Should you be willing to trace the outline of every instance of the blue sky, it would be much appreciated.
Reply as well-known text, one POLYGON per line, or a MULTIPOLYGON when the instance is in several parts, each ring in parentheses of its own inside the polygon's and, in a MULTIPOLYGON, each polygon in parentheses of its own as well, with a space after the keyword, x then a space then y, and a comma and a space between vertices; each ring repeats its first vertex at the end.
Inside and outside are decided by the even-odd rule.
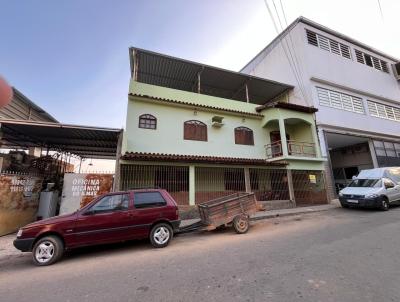
MULTIPOLYGON (((166 0, 162 1, 108 0, 36 0, 0 1, 0 73, 14 86, 36 103, 62 122, 101 126, 124 127, 129 77, 129 65, 128 46, 135 46, 229 69, 238 70, 277 35, 262 0, 166 0)), ((380 15, 377 0, 342 0, 332 1, 310 0, 282 0, 289 23, 301 14, 400 58, 400 44, 397 39, 400 35, 396 12, 400 11, 399 0, 381 0, 384 19, 380 15)), ((274 0, 278 7, 280 0, 274 0)))

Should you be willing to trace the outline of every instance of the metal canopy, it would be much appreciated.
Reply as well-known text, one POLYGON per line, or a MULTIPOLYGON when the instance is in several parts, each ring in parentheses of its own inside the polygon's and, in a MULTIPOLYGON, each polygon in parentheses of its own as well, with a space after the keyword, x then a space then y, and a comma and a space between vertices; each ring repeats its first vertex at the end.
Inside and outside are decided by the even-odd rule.
POLYGON ((219 97, 231 99, 263 105, 264 104, 288 90, 293 88, 293 86, 244 74, 177 58, 141 49, 130 47, 131 70, 132 76, 136 81, 148 84, 193 92, 219 97))
POLYGON ((70 153, 83 158, 91 158, 116 159, 117 148, 119 136, 122 132, 122 129, 102 128, 54 123, 13 120, 0 120, 0 132, 1 142, 0 147, 5 148, 23 148, 36 147, 49 148, 49 150, 70 153))

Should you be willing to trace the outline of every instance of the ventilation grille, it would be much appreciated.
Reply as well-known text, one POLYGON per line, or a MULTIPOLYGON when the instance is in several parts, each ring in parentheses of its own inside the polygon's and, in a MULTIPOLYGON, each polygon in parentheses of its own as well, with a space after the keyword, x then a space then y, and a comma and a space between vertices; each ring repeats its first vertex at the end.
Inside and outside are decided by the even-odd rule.
POLYGON ((313 45, 322 49, 343 57, 349 59, 351 59, 350 48, 349 46, 338 42, 339 41, 333 40, 331 39, 316 33, 309 30, 306 30, 307 39, 309 44, 313 45))

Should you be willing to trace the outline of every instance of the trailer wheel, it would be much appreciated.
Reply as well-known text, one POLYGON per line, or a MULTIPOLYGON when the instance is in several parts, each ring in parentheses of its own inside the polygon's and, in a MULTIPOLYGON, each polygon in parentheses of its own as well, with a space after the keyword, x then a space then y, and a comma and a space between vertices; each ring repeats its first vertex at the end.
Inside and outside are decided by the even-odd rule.
POLYGON ((237 215, 233 220, 233 225, 235 232, 239 234, 243 234, 247 232, 249 228, 249 219, 247 216, 241 215, 237 215))

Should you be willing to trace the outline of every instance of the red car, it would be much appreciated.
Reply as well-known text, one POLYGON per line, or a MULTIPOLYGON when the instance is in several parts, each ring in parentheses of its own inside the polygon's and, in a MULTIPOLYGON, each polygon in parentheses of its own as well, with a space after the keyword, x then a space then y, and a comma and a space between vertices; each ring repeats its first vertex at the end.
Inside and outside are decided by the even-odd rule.
POLYGON ((178 230, 180 222, 177 204, 167 191, 159 189, 144 189, 131 191, 111 193, 98 197, 81 209, 71 214, 53 217, 29 224, 20 229, 14 242, 15 247, 24 252, 32 251, 33 260, 35 264, 42 266, 52 264, 61 258, 65 250, 84 246, 109 243, 137 239, 149 238, 154 247, 159 248, 167 246, 172 238, 174 233, 178 230))

